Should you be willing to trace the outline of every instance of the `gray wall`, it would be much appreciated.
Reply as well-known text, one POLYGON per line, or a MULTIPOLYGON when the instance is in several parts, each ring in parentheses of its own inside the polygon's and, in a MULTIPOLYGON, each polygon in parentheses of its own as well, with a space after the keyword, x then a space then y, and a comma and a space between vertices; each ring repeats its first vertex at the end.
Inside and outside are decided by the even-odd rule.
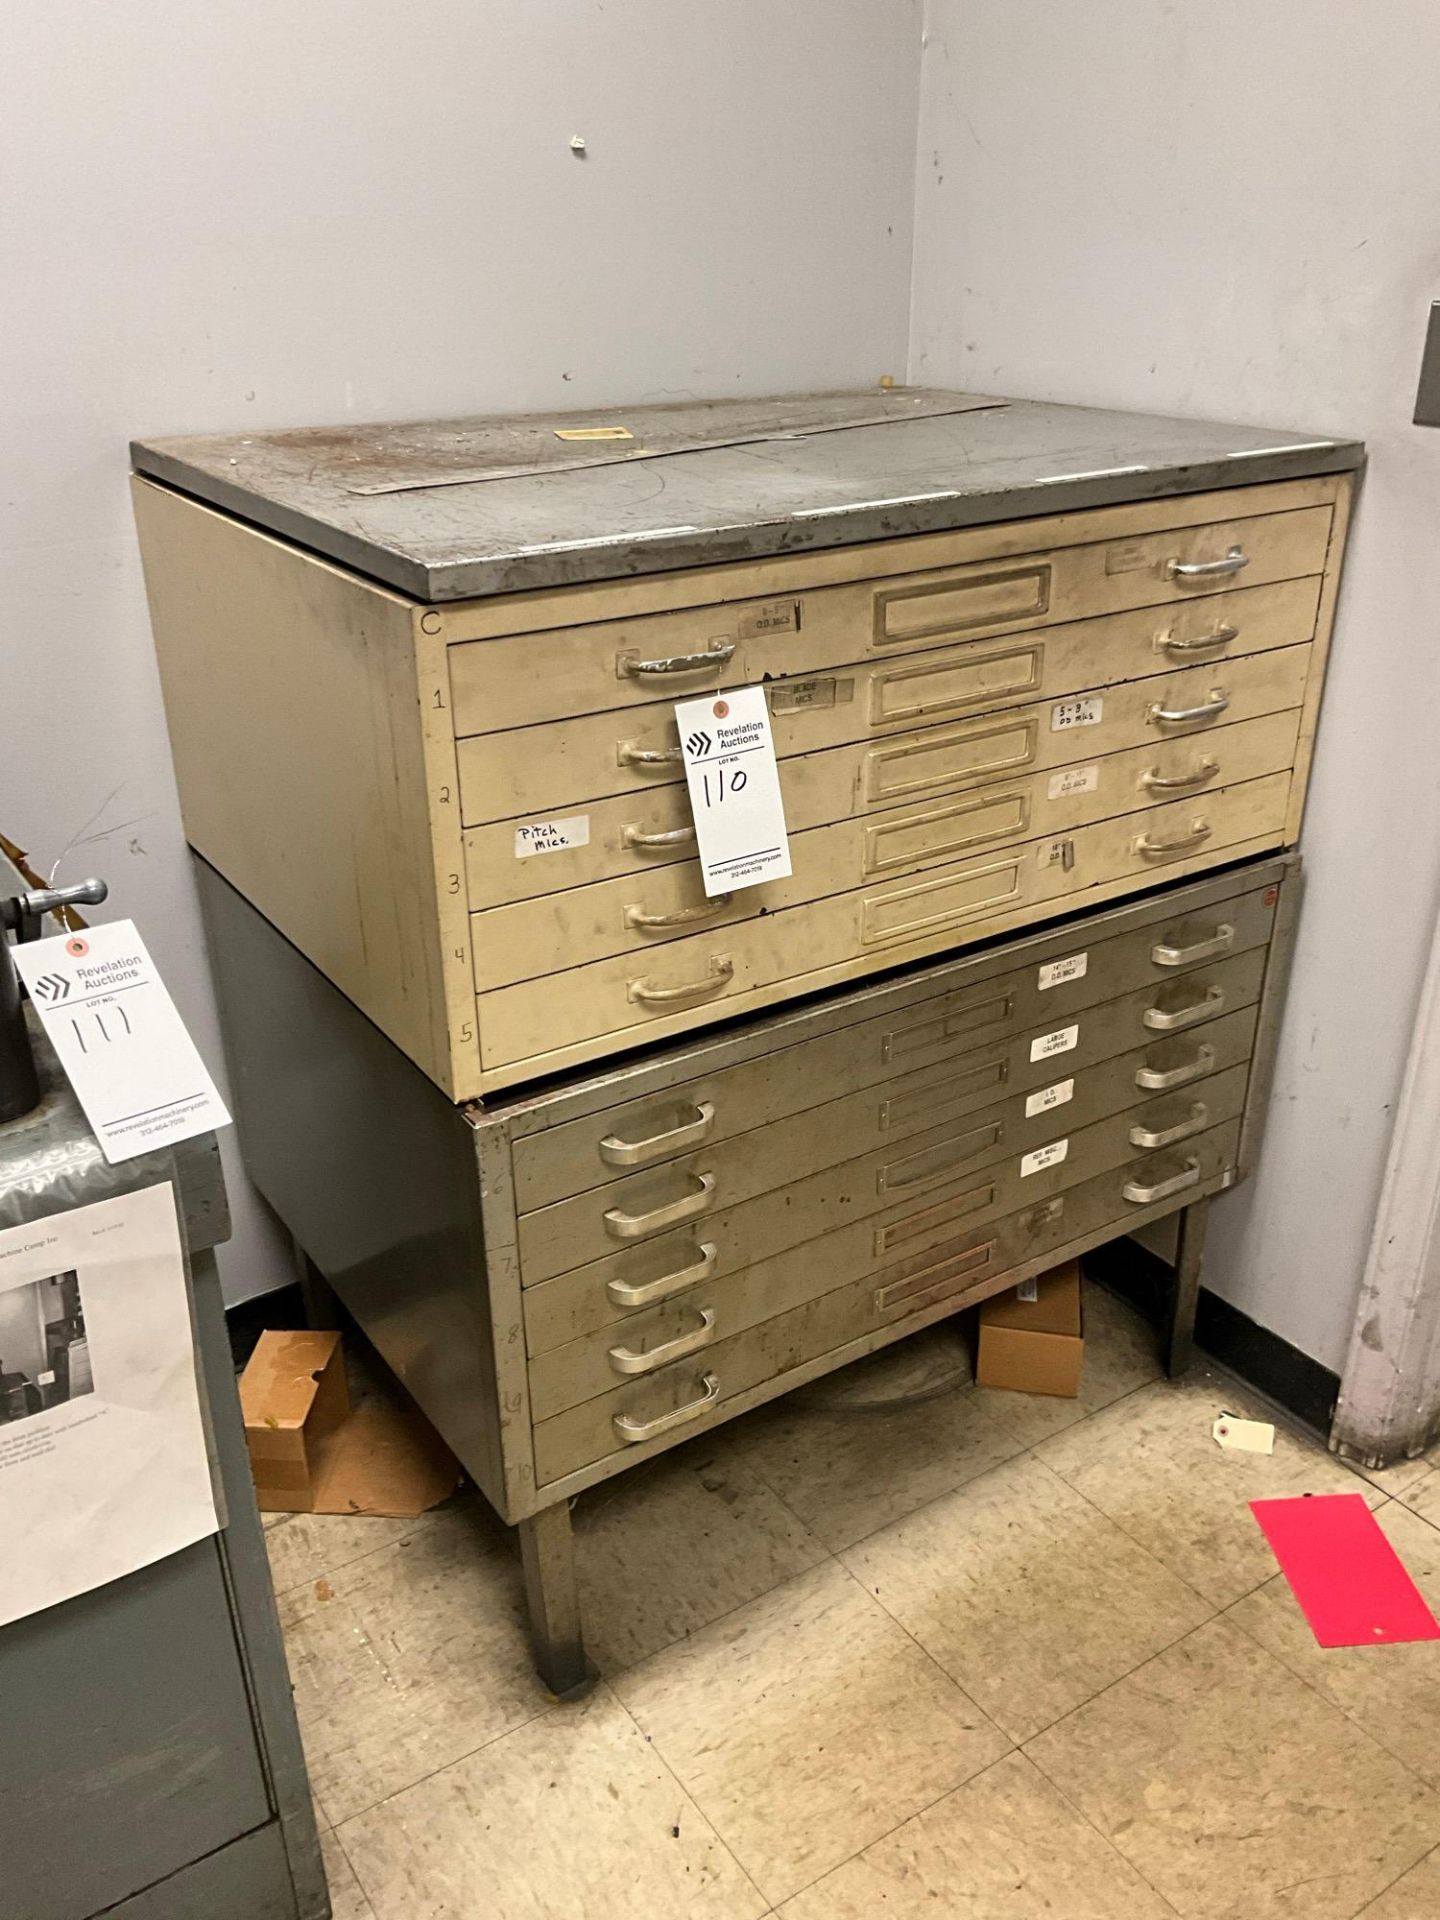
POLYGON ((1428 302, 1440 295, 1440 7, 1430 0, 1086 0, 930 0, 922 81, 911 378, 1016 394, 1364 435, 1372 457, 1354 540, 1305 831, 1310 879, 1272 1118, 1259 1177, 1218 1207, 1207 1280, 1246 1312, 1338 1371, 1344 1356, 1440 881, 1440 752, 1440 435, 1408 425, 1428 302))
MULTIPOLYGON (((901 376, 906 348, 920 21, 913 0, 610 0, 425 0, 134 0, 9 6, 0 43, 0 155, 4 264, 0 287, 0 380, 7 416, 0 466, 0 588, 7 617, 1 665, 0 828, 69 880, 97 868, 113 883, 112 912, 137 918, 212 1066, 220 1063, 214 1016, 179 824, 124 483, 129 435, 802 389, 901 376)), ((229 1146, 238 1231, 223 1264, 232 1300, 289 1278, 279 1238, 239 1175, 229 1146)))

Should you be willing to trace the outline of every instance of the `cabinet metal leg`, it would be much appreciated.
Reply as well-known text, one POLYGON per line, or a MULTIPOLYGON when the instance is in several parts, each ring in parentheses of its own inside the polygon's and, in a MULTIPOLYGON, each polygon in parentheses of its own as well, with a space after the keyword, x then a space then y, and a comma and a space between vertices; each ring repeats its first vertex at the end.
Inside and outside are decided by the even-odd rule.
POLYGON ((535 1663, 543 1681, 560 1700, 579 1699, 591 1690, 599 1675, 586 1658, 582 1636, 572 1528, 568 1502, 561 1502, 519 1523, 519 1537, 535 1663))
POLYGON ((1181 1210, 1178 1221, 1178 1237, 1165 1356, 1167 1374, 1173 1378, 1185 1372, 1191 1363, 1206 1230, 1210 1200, 1205 1196, 1181 1210))
POLYGON ((306 1324, 310 1330, 331 1331, 340 1329, 337 1297, 325 1278, 309 1259, 300 1243, 292 1237, 292 1246, 296 1275, 300 1285, 306 1324))

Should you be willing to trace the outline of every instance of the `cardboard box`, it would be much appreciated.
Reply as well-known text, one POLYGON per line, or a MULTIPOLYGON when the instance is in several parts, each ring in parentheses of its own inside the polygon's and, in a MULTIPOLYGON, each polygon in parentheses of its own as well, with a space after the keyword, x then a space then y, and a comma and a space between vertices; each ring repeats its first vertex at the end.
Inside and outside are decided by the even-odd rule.
POLYGON ((1072 1260, 1037 1278, 1034 1301, 1025 1300, 1014 1289, 983 1303, 979 1311, 979 1342, 976 1372, 977 1385, 1061 1397, 1075 1397, 1079 1393, 1083 1359, 1083 1328, 1080 1263, 1072 1260))
POLYGON ((403 1517, 416 1516, 454 1493, 462 1474, 452 1455, 418 1414, 370 1401, 352 1409, 339 1333, 267 1330, 262 1335, 240 1380, 240 1396, 258 1504, 263 1512, 365 1513, 403 1517))

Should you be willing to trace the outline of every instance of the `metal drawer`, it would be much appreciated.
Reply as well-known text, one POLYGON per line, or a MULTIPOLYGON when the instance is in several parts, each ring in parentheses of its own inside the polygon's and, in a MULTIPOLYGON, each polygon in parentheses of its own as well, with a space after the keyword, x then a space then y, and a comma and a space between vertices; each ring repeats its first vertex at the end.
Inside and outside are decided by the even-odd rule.
MULTIPOLYGON (((1023 1098, 973 1118, 969 1131, 925 1146, 886 1164, 874 1184, 888 1198, 912 1188, 922 1194, 953 1185, 958 1176, 987 1173, 993 1177, 968 1189, 967 1198, 989 1192, 989 1202, 962 1210, 967 1218, 1018 1208, 1047 1163, 1062 1165, 1073 1150, 1077 1166, 1092 1175, 1116 1151, 1120 1157, 1177 1146, 1239 1115, 1244 1101, 1248 1061, 1178 1092, 1136 1104, 1134 1057, 1109 1062, 1078 1078, 1072 1107, 1027 1118, 1023 1098)), ((835 1285, 827 1240, 806 1244, 799 1259, 783 1254, 716 1279, 694 1278, 676 1295, 529 1360, 532 1415, 537 1420, 721 1341, 835 1285)), ((869 1244, 874 1262, 885 1261, 890 1245, 903 1243, 911 1218, 886 1216, 872 1227, 869 1244)))
POLYGON ((1074 832, 806 904, 702 935, 676 939, 651 955, 611 957, 548 979, 517 984, 482 996, 482 1059, 492 1072, 526 1061, 537 1071, 548 1056, 574 1045, 609 1049, 753 1008, 773 1000, 990 935, 1130 885, 1276 844, 1283 833, 1291 776, 1282 773, 1074 832))
POLYGON ((472 918, 476 983, 482 991, 561 971, 618 953, 638 954, 704 928, 727 926, 863 885, 869 879, 922 870, 975 851, 1043 838, 1289 769, 1293 765, 1300 715, 1299 707, 1263 719, 1209 730, 1200 742, 1169 739, 1047 774, 993 783, 976 791, 891 810, 791 834, 792 875, 782 880, 711 900, 694 860, 476 914, 472 918))
POLYGON ((730 1416, 726 1402, 783 1376, 819 1356, 834 1353, 887 1325, 899 1333, 999 1290, 1005 1271, 1112 1223, 1117 1233, 1148 1209, 1199 1191, 1233 1166, 1240 1128, 1233 1121, 1165 1153, 1134 1157, 1057 1197, 1059 1203, 1031 1202, 977 1231, 964 1229, 876 1272, 843 1267, 838 1252, 830 1270, 836 1284, 825 1294, 738 1333, 648 1378, 623 1384, 535 1424, 536 1481, 543 1486, 600 1459, 643 1457, 730 1416))
MULTIPOLYGON (((1016 1118, 1008 1109, 1068 1078, 1075 1106, 1061 1118, 1075 1128, 1111 1109, 1107 1103, 1088 1108, 1098 1089, 1076 1074, 1166 1033, 1183 1031, 1252 1005, 1259 997, 1266 957, 1262 948, 1182 978, 1163 981, 1074 1017, 1051 1013, 1064 1023, 995 1042, 931 1067, 699 1147, 670 1160, 522 1216, 517 1226, 522 1281, 528 1285, 686 1223, 703 1235, 705 1220, 743 1201, 875 1149, 894 1152, 899 1142, 970 1114, 976 1127, 994 1128, 996 1140, 1016 1134, 1016 1118)), ((707 1101, 700 1123, 715 1105, 707 1101)), ((1052 1104, 1070 1104, 1062 1094, 1052 1104)))
POLYGON ((1124 1094, 1135 1107, 1067 1133, 1063 1113, 1012 1122, 1012 1140, 999 1142, 970 1122, 959 1122, 946 1137, 922 1136, 909 1152, 874 1153, 757 1196, 704 1221, 695 1231, 680 1231, 589 1263, 525 1291, 525 1329, 532 1359, 627 1317, 631 1301, 689 1292, 794 1248, 804 1253, 821 1235, 858 1231, 876 1258, 901 1255, 1007 1209, 1007 1195, 1042 1199, 1121 1161, 1136 1150, 1127 1135, 1146 1104, 1156 1104, 1164 1126, 1181 1123, 1206 1082, 1204 1101, 1212 1121, 1238 1110, 1255 1029, 1254 1012, 1244 1012, 1183 1043, 1175 1039, 1130 1060, 1131 1087, 1116 1087, 1117 1075, 1097 1068, 1112 1106, 1124 1094), (1063 1139, 1069 1145, 1049 1163, 1020 1169, 1025 1154, 1063 1139), (1141 1072, 1173 1074, 1177 1083, 1170 1089, 1148 1089, 1135 1083, 1141 1072), (908 1188, 886 1183, 891 1168, 915 1175, 908 1188))
MULTIPOLYGON (((936 984, 927 995, 880 1015, 862 1006, 851 1024, 799 1040, 787 1034, 775 1050, 733 1066, 708 1067, 715 1041, 694 1052, 692 1072, 664 1094, 615 1102, 577 1120, 558 1118, 534 1132, 516 1131, 512 1149, 517 1210, 523 1215, 645 1167, 662 1165, 702 1145, 712 1146, 800 1111, 924 1069, 957 1064, 970 1055, 1147 986, 1267 945, 1274 925, 1274 888, 1252 888, 1199 909, 1176 903, 1167 917, 1121 931, 1105 920, 1074 931, 1071 944, 1040 962, 1032 959, 955 984, 936 984)), ((1092 1049, 1093 1025, 1083 1023, 1076 1058, 1092 1049)))
MULTIPOLYGON (((1136 608, 1169 608, 1178 602, 1321 573, 1332 526, 1329 506, 1267 514, 816 589, 783 597, 711 605, 452 645, 448 651, 455 732, 461 737, 529 726, 577 712, 604 711, 758 681, 777 674, 807 674, 979 635, 1050 627, 1136 608)), ((970 700, 1023 682, 1038 688, 1039 662, 1021 650, 1010 660, 976 672, 970 700)), ((1206 631, 1185 622, 1177 638, 1206 631)))
MULTIPOLYGON (((951 724, 1144 678, 1169 677, 1193 666, 1232 673, 1244 660, 1256 667, 1268 652, 1307 644, 1314 629, 1319 581, 1307 580, 1261 591, 1278 597, 1253 627, 1226 618, 1231 602, 1184 610, 1195 633, 1175 633, 1173 615, 1151 612, 953 647, 821 678, 777 672, 767 689, 777 753, 784 758, 946 723, 951 724), (1213 650, 1178 649, 1178 643, 1233 629, 1238 636, 1213 650)), ((460 740, 457 750, 463 820, 466 827, 582 806, 611 795, 644 794, 683 778, 671 693, 618 713, 568 707, 563 718, 460 740)), ((1053 765, 1072 741, 1051 742, 1048 759, 1021 762, 1014 742, 985 725, 971 727, 970 761, 979 773, 1025 764, 1053 765)), ((894 753, 866 770, 865 791, 879 798, 907 778, 888 764, 894 753)), ((727 674, 726 687, 744 683, 727 674)))

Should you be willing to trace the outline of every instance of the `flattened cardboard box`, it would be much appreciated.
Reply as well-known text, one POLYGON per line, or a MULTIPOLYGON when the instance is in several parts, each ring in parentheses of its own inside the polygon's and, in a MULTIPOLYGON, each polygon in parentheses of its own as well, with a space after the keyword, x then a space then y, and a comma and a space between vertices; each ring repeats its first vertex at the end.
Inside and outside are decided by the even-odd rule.
POLYGON ((977 1385, 1062 1397, 1075 1397, 1079 1393, 1083 1360, 1083 1326, 1080 1262, 1071 1260, 1039 1277, 1034 1301, 1021 1299, 1013 1290, 984 1303, 979 1310, 979 1346, 976 1370, 977 1385))
POLYGON ((262 1335, 240 1381, 240 1395, 257 1500, 262 1511, 361 1513, 406 1517, 419 1514, 449 1496, 459 1484, 461 1469, 421 1416, 382 1405, 363 1404, 352 1411, 339 1333, 266 1331, 262 1335))

